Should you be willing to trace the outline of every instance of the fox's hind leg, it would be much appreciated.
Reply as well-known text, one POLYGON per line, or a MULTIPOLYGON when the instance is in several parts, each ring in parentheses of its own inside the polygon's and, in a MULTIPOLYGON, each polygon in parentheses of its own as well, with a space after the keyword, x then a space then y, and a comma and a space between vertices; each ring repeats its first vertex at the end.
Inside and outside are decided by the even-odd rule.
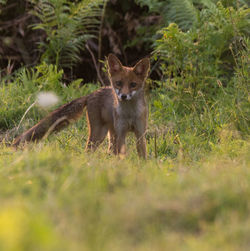
POLYGON ((108 127, 100 121, 100 118, 95 117, 97 116, 92 116, 91 114, 87 113, 87 118, 89 130, 89 135, 86 147, 87 150, 91 150, 95 151, 98 146, 102 143, 106 136, 108 131, 108 127))
POLYGON ((109 146, 108 151, 112 153, 117 154, 117 152, 116 139, 114 130, 109 128, 109 134, 108 132, 109 142, 109 146))

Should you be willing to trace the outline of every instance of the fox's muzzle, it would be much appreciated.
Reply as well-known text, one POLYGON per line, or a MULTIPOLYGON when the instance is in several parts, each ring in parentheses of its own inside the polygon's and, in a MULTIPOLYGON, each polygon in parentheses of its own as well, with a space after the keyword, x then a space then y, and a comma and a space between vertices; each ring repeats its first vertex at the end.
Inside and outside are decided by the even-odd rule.
POLYGON ((132 91, 132 92, 127 94, 121 93, 119 89, 115 89, 115 91, 119 100, 122 101, 126 101, 131 100, 134 95, 135 95, 136 91, 132 91))
POLYGON ((122 94, 121 96, 121 100, 127 100, 128 98, 129 97, 125 94, 122 94))

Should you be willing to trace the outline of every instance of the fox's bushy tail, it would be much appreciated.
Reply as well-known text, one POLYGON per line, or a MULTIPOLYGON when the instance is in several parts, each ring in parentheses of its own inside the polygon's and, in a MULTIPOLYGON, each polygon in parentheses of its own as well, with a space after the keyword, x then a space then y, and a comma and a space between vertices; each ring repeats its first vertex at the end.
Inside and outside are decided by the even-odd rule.
POLYGON ((84 108, 87 102, 87 95, 76 99, 60 107, 49 114, 39 122, 31 128, 22 134, 17 137, 14 141, 13 146, 16 147, 21 143, 32 141, 37 141, 48 135, 53 132, 59 131, 71 123, 77 120, 82 116, 84 108))

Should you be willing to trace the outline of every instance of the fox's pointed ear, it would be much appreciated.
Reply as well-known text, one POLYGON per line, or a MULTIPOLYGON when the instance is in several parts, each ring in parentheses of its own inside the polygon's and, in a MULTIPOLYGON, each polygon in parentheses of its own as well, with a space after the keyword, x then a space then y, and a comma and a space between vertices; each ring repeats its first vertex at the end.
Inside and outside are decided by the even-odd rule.
POLYGON ((122 67, 122 65, 118 58, 113 54, 109 54, 108 57, 108 70, 110 74, 113 74, 118 72, 121 71, 122 67))
POLYGON ((149 58, 145 58, 141 60, 134 66, 133 70, 136 74, 137 75, 141 78, 144 79, 147 77, 150 67, 150 62, 149 58))

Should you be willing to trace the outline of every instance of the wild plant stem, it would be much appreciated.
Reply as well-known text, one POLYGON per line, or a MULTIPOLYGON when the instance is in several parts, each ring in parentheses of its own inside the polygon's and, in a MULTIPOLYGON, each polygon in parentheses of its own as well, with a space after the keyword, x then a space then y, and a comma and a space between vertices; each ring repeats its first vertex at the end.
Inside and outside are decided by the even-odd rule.
POLYGON ((36 103, 36 101, 32 104, 31 104, 25 112, 20 121, 17 127, 16 132, 18 131, 22 122, 26 115, 29 111, 36 103))

